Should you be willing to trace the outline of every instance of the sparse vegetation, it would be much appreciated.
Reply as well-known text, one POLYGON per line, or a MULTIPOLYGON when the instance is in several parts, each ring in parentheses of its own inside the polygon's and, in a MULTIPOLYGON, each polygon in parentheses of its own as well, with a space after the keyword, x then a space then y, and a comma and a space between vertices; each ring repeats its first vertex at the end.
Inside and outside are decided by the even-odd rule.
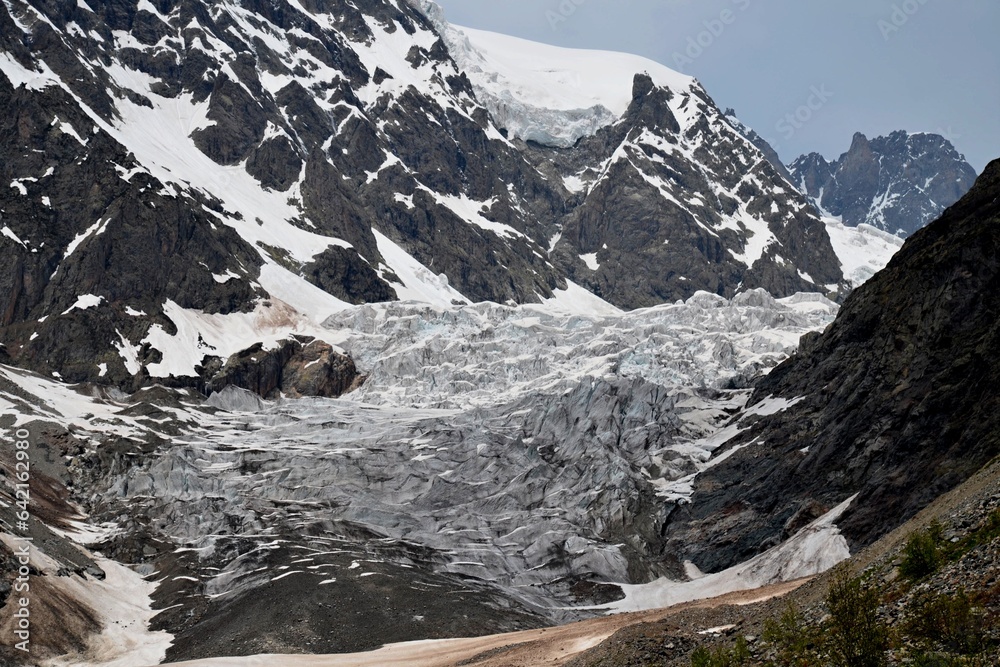
POLYGON ((816 649, 820 642, 815 629, 808 626, 797 607, 790 603, 779 619, 768 619, 765 623, 763 639, 777 649, 777 653, 775 667, 810 667, 819 663, 816 649))
POLYGON ((910 636, 928 642, 937 647, 944 648, 951 652, 967 655, 978 653, 986 648, 986 619, 985 610, 975 605, 963 589, 952 595, 937 594, 920 597, 911 606, 910 614, 905 629, 910 636))
POLYGON ((885 654, 889 647, 889 632, 887 626, 879 619, 878 612, 880 597, 877 589, 864 583, 860 578, 852 578, 842 571, 832 583, 828 593, 826 602, 830 617, 827 625, 826 642, 830 657, 839 667, 881 667, 887 663, 885 654))
POLYGON ((745 638, 739 637, 733 647, 719 647, 713 650, 701 647, 695 650, 691 657, 691 667, 738 667, 749 665, 750 653, 745 638))
POLYGON ((988 516, 983 525, 968 534, 956 544, 947 546, 947 558, 952 561, 957 560, 974 549, 982 545, 989 544, 1000 536, 1000 510, 995 510, 988 516))
POLYGON ((940 566, 943 559, 939 544, 943 530, 940 523, 934 522, 926 530, 916 532, 910 535, 903 550, 903 558, 899 568, 901 575, 912 581, 917 581, 936 572, 940 566))
POLYGON ((846 567, 834 573, 825 594, 825 605, 800 608, 789 602, 782 612, 764 621, 761 642, 751 644, 751 650, 746 658, 735 648, 699 648, 691 657, 692 667, 739 667, 743 665, 774 667, 1000 667, 1000 584, 992 567, 1000 550, 1000 510, 993 510, 974 519, 950 522, 948 529, 937 520, 911 534, 898 552, 887 554, 883 565, 854 578, 846 567), (891 576, 893 558, 898 557, 898 577, 891 576))

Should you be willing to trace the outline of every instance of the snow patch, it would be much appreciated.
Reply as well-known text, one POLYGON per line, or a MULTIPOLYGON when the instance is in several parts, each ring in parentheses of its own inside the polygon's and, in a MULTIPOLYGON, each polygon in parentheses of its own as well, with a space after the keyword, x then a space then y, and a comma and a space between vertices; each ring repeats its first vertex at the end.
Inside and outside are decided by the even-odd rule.
POLYGON ((447 276, 443 274, 436 275, 410 255, 402 248, 377 230, 373 230, 380 253, 386 261, 390 270, 403 282, 393 282, 397 296, 402 300, 409 300, 422 302, 449 309, 454 303, 469 304, 469 300, 448 284, 447 276))
POLYGON ((579 256, 580 258, 591 271, 599 271, 600 265, 597 259, 597 253, 590 253, 588 254, 584 254, 579 256))
POLYGON ((79 296, 75 303, 62 313, 62 315, 66 315, 75 309, 85 310, 99 305, 104 299, 104 297, 90 294, 85 294, 79 296))
POLYGON ((841 263, 844 276, 853 287, 858 287, 884 268, 903 245, 904 240, 867 224, 851 227, 845 225, 837 219, 825 217, 824 220, 833 248, 841 263))
POLYGON ((26 243, 19 238, 9 227, 5 225, 0 229, 0 233, 4 236, 8 238, 21 245, 22 247, 27 248, 26 243))
POLYGON ((851 556, 848 544, 835 524, 857 496, 852 496, 785 542, 746 562, 723 571, 686 582, 670 580, 663 578, 648 584, 633 585, 627 584, 620 585, 626 596, 623 600, 596 608, 618 613, 656 609, 694 600, 705 599, 737 591, 753 589, 815 575, 827 570, 851 556))
POLYGON ((597 317, 617 317, 623 314, 622 310, 600 298, 584 288, 567 279, 567 288, 563 290, 559 289, 553 290, 553 298, 543 300, 544 308, 551 312, 562 312, 570 314, 597 317))

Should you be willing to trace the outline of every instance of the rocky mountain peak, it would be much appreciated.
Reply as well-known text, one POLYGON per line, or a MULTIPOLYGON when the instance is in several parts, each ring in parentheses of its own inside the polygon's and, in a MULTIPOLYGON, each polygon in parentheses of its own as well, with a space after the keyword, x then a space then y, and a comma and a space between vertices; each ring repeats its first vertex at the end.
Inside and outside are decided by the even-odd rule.
POLYGON ((9 114, 0 150, 2 249, 13 260, 0 270, 0 339, 14 362, 71 380, 134 386, 156 381, 209 388, 228 358, 259 343, 274 351, 292 334, 324 338, 318 322, 351 304, 417 298, 447 305, 472 301, 524 303, 552 299, 580 285, 620 307, 631 308, 691 297, 699 289, 726 296, 759 286, 780 297, 804 289, 833 295, 845 287, 839 261, 819 219, 754 146, 737 133, 697 81, 642 58, 597 52, 573 52, 447 25, 434 4, 368 0, 354 3, 234 2, 227 0, 124 0, 56 5, 30 0, 13 0, 0 8, 0 97, 9 114), (243 338, 220 334, 239 320, 243 338))
POLYGON ((935 134, 895 131, 887 136, 870 139, 860 132, 854 135, 850 149, 832 163, 815 154, 800 157, 789 166, 793 182, 827 215, 841 218, 844 224, 854 226, 866 224, 905 238, 937 217, 969 190, 976 177, 975 171, 945 137, 935 134))

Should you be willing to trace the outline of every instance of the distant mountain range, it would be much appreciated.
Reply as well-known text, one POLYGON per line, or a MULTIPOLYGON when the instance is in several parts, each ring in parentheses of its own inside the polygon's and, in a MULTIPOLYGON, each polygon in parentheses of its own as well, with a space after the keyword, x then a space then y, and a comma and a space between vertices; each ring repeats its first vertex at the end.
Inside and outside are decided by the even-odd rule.
POLYGON ((870 140, 860 133, 855 134, 850 150, 832 163, 816 152, 802 156, 788 166, 793 182, 808 195, 824 214, 841 218, 845 225, 856 226, 866 224, 905 238, 932 221, 969 191, 976 179, 977 173, 946 138, 936 134, 897 132, 870 140))
POLYGON ((725 113, 727 120, 749 141, 763 153, 779 173, 806 195, 824 217, 835 218, 848 227, 868 226, 905 238, 932 221, 970 190, 978 174, 947 138, 937 134, 899 131, 870 140, 861 133, 857 133, 848 152, 831 162, 818 153, 804 154, 786 166, 771 145, 752 128, 741 121, 731 107, 725 113))

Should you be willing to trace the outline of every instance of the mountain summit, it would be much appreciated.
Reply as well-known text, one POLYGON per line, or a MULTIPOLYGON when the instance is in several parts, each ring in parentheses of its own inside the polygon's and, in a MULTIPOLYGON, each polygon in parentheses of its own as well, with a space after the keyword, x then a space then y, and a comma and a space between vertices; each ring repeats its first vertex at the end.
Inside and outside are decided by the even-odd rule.
POLYGON ((850 150, 832 163, 816 153, 801 156, 789 166, 793 182, 814 201, 821 211, 835 217, 841 217, 844 224, 851 226, 867 224, 901 237, 907 237, 936 218, 969 191, 976 179, 976 172, 945 137, 933 134, 898 131, 887 136, 869 139, 860 133, 855 134, 850 150))

